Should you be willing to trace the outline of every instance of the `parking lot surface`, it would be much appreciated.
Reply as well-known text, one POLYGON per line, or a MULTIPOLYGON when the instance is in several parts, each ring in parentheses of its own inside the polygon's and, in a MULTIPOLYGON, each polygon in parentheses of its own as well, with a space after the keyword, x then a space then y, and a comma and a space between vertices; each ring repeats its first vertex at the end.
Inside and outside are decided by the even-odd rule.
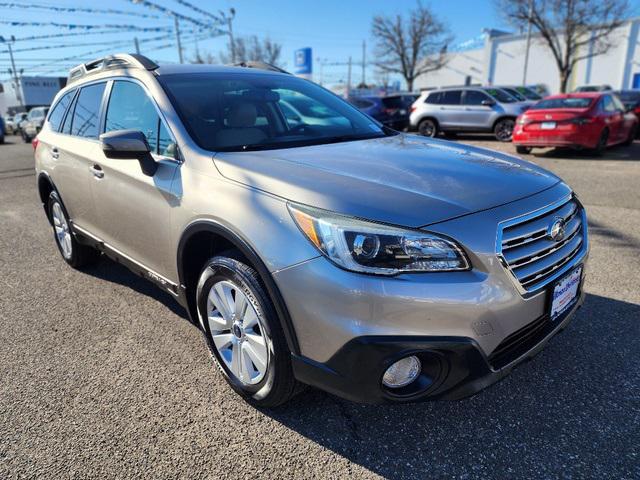
MULTIPOLYGON (((36 193, 32 148, 9 136, 0 151, 0 478, 342 478, 349 475, 361 478, 640 478, 640 159, 640 141, 629 148, 615 148, 600 159, 578 152, 536 151, 526 158, 561 175, 577 192, 588 210, 592 245, 586 285, 587 300, 570 326, 533 360, 517 368, 509 377, 468 400, 395 406, 361 406, 309 389, 280 409, 259 411, 232 393, 212 364, 199 331, 186 320, 185 312, 168 295, 107 259, 83 272, 72 270, 60 258, 36 193)), ((486 137, 461 137, 456 140, 513 152, 512 144, 499 144, 486 137)))

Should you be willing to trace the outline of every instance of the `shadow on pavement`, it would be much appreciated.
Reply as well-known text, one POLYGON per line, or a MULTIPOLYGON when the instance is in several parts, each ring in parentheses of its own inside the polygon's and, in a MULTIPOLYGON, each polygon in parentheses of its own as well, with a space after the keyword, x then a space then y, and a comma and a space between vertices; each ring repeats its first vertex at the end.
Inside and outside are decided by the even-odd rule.
POLYGON ((568 328, 549 343, 546 349, 531 361, 518 367, 506 379, 471 398, 455 402, 434 402, 406 405, 375 406, 359 405, 313 390, 301 394, 288 405, 265 413, 293 430, 344 457, 382 476, 395 479, 456 477, 479 478, 581 478, 632 477, 639 473, 638 389, 640 385, 636 343, 640 335, 640 306, 589 294, 585 303, 568 328))

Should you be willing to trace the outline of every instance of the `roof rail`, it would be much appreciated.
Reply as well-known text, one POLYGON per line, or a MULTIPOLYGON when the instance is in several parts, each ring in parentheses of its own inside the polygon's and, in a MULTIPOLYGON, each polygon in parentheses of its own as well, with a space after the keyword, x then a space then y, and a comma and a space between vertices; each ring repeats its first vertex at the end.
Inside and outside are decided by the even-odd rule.
POLYGON ((139 68, 151 71, 160 67, 154 62, 143 55, 135 54, 113 54, 92 61, 87 63, 81 64, 71 69, 68 76, 67 85, 90 74, 96 73, 110 69, 121 68, 139 68))
POLYGON ((261 61, 248 61, 244 62, 239 62, 230 65, 232 66, 239 67, 252 68, 271 71, 288 74, 290 74, 289 72, 274 65, 261 61))

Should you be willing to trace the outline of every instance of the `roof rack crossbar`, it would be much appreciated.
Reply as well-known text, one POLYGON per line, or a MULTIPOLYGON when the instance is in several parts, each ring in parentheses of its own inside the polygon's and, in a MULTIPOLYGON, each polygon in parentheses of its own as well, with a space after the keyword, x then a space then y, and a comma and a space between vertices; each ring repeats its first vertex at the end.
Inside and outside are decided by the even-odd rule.
POLYGON ((160 66, 145 56, 137 54, 113 54, 85 63, 79 65, 71 69, 69 73, 67 83, 71 83, 87 75, 110 69, 121 68, 138 68, 151 71, 156 69, 160 66))

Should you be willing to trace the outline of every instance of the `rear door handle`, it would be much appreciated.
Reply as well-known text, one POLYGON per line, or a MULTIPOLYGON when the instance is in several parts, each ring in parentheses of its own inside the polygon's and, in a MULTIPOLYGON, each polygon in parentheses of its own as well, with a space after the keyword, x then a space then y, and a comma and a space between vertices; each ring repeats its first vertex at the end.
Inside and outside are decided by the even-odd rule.
POLYGON ((93 175, 97 178, 103 178, 104 176, 104 172, 99 164, 94 164, 93 166, 89 168, 89 169, 93 175))
POLYGON ((52 158, 57 159, 59 158, 59 152, 57 148, 55 147, 54 146, 51 150, 51 154, 52 158))

